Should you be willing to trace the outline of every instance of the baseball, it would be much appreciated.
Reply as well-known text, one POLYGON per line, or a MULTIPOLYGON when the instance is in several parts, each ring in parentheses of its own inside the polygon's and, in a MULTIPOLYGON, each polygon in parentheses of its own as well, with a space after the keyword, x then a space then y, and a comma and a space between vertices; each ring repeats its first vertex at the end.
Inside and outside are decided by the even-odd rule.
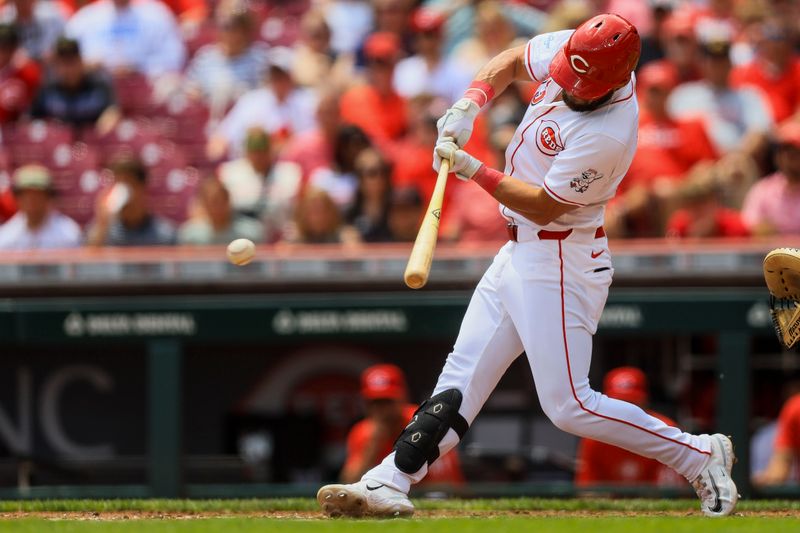
POLYGON ((248 239, 241 238, 233 241, 227 246, 227 257, 231 263, 240 266, 244 266, 251 262, 255 255, 255 246, 253 242, 248 239))

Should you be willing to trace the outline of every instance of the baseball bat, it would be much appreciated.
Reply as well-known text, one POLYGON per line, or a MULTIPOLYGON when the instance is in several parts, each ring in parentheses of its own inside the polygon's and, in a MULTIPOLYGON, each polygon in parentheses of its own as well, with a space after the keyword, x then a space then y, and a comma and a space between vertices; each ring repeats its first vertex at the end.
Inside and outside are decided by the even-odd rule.
POLYGON ((422 222, 408 261, 404 276, 405 283, 409 288, 416 289, 422 288, 427 282, 434 252, 437 242, 441 211, 446 183, 450 167, 450 161, 443 160, 440 167, 432 196, 425 216, 422 222))

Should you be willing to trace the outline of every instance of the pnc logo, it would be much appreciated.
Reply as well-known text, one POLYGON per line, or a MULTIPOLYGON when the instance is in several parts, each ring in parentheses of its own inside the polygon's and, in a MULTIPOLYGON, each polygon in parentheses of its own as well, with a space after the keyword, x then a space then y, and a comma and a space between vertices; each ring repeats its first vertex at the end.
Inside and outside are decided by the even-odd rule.
POLYGON ((590 67, 589 63, 585 59, 575 53, 570 56, 570 62, 573 69, 577 72, 582 74, 586 74, 590 67))
POLYGON ((537 133, 536 137, 537 147, 543 154, 550 156, 554 156, 562 150, 564 146, 560 136, 560 128, 556 122, 549 120, 543 120, 537 129, 537 133))

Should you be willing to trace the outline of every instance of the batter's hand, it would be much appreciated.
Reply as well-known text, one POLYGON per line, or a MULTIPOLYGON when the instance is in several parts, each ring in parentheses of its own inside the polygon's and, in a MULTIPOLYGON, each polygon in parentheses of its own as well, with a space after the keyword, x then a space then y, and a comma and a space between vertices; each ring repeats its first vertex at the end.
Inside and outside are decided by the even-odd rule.
POLYGON ((464 147, 468 141, 473 130, 473 124, 480 110, 478 106, 473 100, 466 98, 462 98, 454 103, 437 122, 438 137, 437 144, 444 138, 448 137, 452 138, 459 147, 464 147))
POLYGON ((458 178, 466 181, 470 180, 483 164, 481 161, 461 149, 450 139, 445 138, 442 142, 438 143, 435 148, 435 153, 438 157, 440 161, 444 159, 451 161, 450 171, 455 173, 458 178))

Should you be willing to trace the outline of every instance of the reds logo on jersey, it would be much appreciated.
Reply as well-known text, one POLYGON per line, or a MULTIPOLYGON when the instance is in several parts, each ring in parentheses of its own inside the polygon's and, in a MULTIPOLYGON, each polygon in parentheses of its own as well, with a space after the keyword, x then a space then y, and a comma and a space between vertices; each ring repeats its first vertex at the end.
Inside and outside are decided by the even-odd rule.
POLYGON ((570 187, 577 192, 582 193, 588 190, 590 184, 595 181, 604 177, 604 175, 595 170, 590 168, 582 172, 580 177, 573 178, 570 182, 570 187))
POLYGON ((547 87, 550 81, 550 77, 543 82, 539 86, 536 91, 531 101, 531 105, 535 105, 542 101, 546 94, 547 87))
POLYGON ((544 154, 550 156, 554 156, 565 148, 561 139, 559 126, 556 122, 549 120, 542 120, 537 129, 536 138, 537 148, 544 154))

